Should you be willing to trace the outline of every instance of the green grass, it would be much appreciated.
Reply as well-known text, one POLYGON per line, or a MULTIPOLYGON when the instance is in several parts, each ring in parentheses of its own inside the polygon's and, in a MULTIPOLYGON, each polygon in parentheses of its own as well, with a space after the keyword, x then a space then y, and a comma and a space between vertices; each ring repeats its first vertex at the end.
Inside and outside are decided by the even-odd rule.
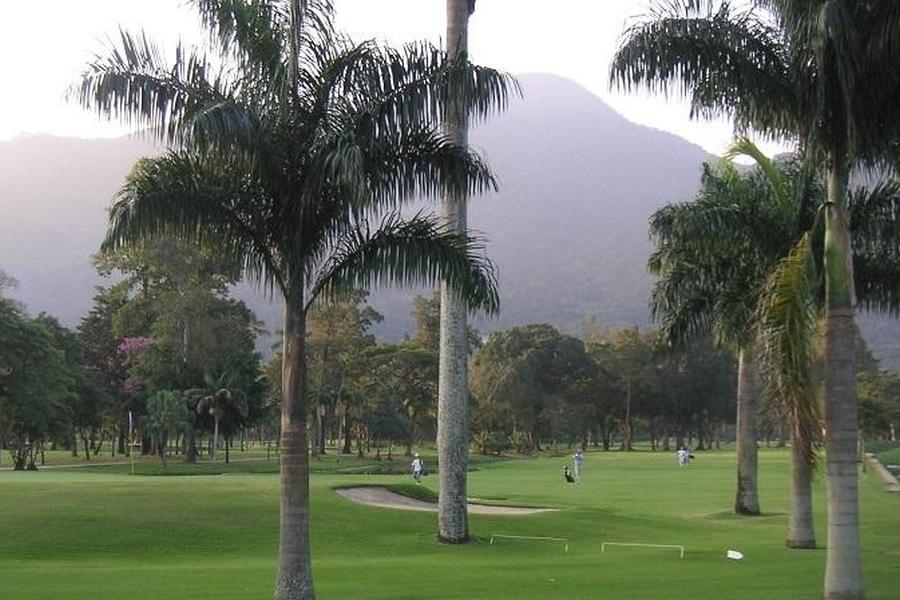
MULTIPOLYGON (((714 598, 784 600, 819 598, 826 551, 791 551, 784 547, 787 501, 787 452, 773 449, 760 452, 762 517, 742 518, 732 515, 735 458, 730 452, 700 453, 689 469, 679 469, 670 454, 588 453, 582 485, 561 483, 561 457, 482 462, 469 478, 469 495, 505 504, 560 507, 561 512, 522 517, 470 516, 474 543, 456 548, 435 542, 436 515, 361 506, 335 495, 334 486, 380 484, 434 492, 438 477, 429 475, 422 486, 411 486, 409 476, 344 474, 348 462, 325 456, 321 473, 312 476, 311 505, 315 581, 319 599, 381 599, 654 599, 714 598), (682 562, 675 551, 617 548, 599 553, 602 540, 684 544, 688 552, 682 562), (494 534, 568 537, 571 550, 566 554, 560 544, 499 540, 492 546, 486 541, 494 534), (738 564, 724 559, 727 548, 742 550, 746 558, 738 564)), ((28 473, 0 472, 0 597, 21 600, 68 599, 250 599, 270 597, 275 572, 279 489, 275 474, 231 471, 215 476, 173 477, 131 477, 116 468, 64 468, 28 473)), ((864 566, 868 600, 895 599, 900 579, 900 494, 887 494, 871 469, 861 480, 864 566)), ((825 531, 823 483, 816 481, 817 533, 824 546, 825 531)))
POLYGON ((892 448, 889 448, 877 453, 878 458, 885 464, 900 464, 900 444, 892 448))
POLYGON ((884 465, 896 476, 900 477, 900 443, 887 441, 881 441, 870 444, 867 450, 875 453, 879 461, 884 465))

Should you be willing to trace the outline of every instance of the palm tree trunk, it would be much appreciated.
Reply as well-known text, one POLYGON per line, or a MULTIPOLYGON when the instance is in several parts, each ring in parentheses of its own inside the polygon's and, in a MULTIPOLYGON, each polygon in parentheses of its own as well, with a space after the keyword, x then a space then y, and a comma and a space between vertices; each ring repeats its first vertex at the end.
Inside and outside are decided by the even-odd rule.
POLYGON ((758 470, 757 429, 756 424, 757 420, 759 387, 757 370, 750 349, 742 348, 739 353, 738 368, 737 417, 736 434, 737 458, 737 489, 734 510, 736 514, 759 515, 760 511, 757 484, 758 470))
MULTIPOLYGON (((218 414, 214 415, 214 434, 213 441, 212 458, 214 463, 217 462, 217 453, 219 433, 219 419, 218 414)), ((215 413, 218 413, 218 409, 217 408, 215 413)))
POLYGON ((812 467, 806 459, 803 445, 809 442, 803 440, 792 426, 791 443, 791 505, 789 518, 788 535, 786 545, 791 548, 802 549, 812 549, 816 547, 812 507, 812 467))
POLYGON ((165 469, 167 468, 167 452, 168 434, 161 434, 158 441, 157 450, 158 455, 161 461, 162 468, 165 469))
POLYGON ((323 455, 327 452, 325 450, 326 442, 326 433, 323 424, 323 419, 325 408, 323 404, 317 404, 316 409, 316 453, 319 455, 323 455))
POLYGON ((344 435, 344 442, 342 452, 342 454, 351 454, 352 452, 351 428, 348 416, 349 408, 346 404, 343 408, 343 415, 342 419, 344 435))
POLYGON ((841 153, 835 153, 828 172, 828 202, 825 227, 824 264, 826 287, 825 346, 825 385, 824 400, 826 463, 828 491, 828 524, 827 555, 824 591, 826 600, 854 600, 863 598, 863 589, 859 532, 857 453, 858 428, 855 353, 855 340, 853 276, 850 233, 847 226, 845 202, 847 180, 841 153))
POLYGON ((632 432, 631 413, 632 381, 630 377, 627 382, 626 399, 626 404, 625 417, 622 428, 623 439, 622 442, 622 451, 633 451, 632 432))
MULTIPOLYGON (((466 307, 446 282, 442 282, 440 292, 440 343, 437 441, 439 460, 439 540, 451 543, 463 543, 469 540, 466 497, 467 495, 468 433, 467 404, 467 318, 466 307)), ((469 0, 447 0, 447 53, 453 59, 467 52, 469 0)), ((442 200, 442 220, 452 231, 463 234, 467 232, 467 223, 465 199, 446 195, 442 200)), ((459 146, 467 145, 467 119, 461 107, 450 105, 443 125, 445 133, 459 146)))
MULTIPOLYGON (((312 576, 309 536, 309 453, 307 437, 307 414, 306 397, 307 375, 306 350, 306 317, 304 309, 304 276, 301 268, 289 273, 284 300, 285 304, 282 379, 282 407, 280 445, 280 475, 281 493, 279 539, 279 561, 274 594, 275 600, 315 600, 312 576)), ((290 34, 290 57, 291 99, 295 106, 299 106, 299 91, 301 72, 300 57, 303 11, 306 7, 306 0, 290 0, 291 29, 290 34)))
POLYGON ((185 462, 192 464, 196 463, 197 461, 196 432, 193 427, 190 427, 185 436, 185 462))
POLYGON ((278 571, 274 596, 275 600, 313 600, 315 596, 313 587, 309 538, 309 451, 307 439, 307 417, 306 396, 307 374, 305 339, 305 314, 303 308, 302 283, 295 286, 285 299, 284 350, 282 381, 283 388, 281 430, 281 455, 280 464, 281 486, 281 503, 278 571))

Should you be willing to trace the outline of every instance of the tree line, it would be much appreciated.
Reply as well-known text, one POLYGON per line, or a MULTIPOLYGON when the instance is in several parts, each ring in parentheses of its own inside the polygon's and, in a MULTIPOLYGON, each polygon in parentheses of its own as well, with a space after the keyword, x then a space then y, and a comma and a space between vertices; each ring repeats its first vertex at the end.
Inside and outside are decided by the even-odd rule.
MULTIPOLYGON (((161 240, 132 251, 96 256, 95 263, 101 275, 118 275, 118 283, 98 290, 93 307, 74 331, 45 314, 31 319, 9 299, 3 299, 4 340, 29 339, 29 344, 5 344, 0 436, 17 469, 36 468, 36 458, 44 447, 65 448, 89 461, 107 441, 114 453, 138 452, 158 455, 163 464, 173 453, 189 463, 197 461, 205 437, 207 454, 213 459, 223 447, 226 463, 235 437, 278 445, 282 353, 279 344, 265 363, 253 345, 262 327, 243 304, 229 297, 228 286, 236 281, 233 269, 205 250, 174 240, 161 240), (135 437, 128 441, 130 416, 135 437)), ((734 353, 704 337, 684 352, 672 353, 663 343, 662 330, 605 327, 594 318, 585 318, 580 339, 546 324, 523 325, 484 336, 469 327, 468 345, 471 367, 471 441, 473 450, 484 454, 531 453, 558 447, 630 451, 638 439, 654 450, 669 451, 682 447, 701 451, 733 440, 738 368, 734 353)), ((432 445, 436 436, 440 297, 417 296, 413 301, 414 333, 398 343, 380 342, 372 330, 384 317, 366 303, 367 294, 357 290, 311 309, 306 343, 310 376, 310 450, 314 456, 333 451, 390 460, 399 452, 409 457, 415 445, 432 445)), ((900 377, 879 367, 860 336, 857 340, 862 429, 872 438, 893 439, 900 416, 900 377)), ((760 409, 760 437, 783 443, 790 434, 778 403, 764 402, 760 409)))

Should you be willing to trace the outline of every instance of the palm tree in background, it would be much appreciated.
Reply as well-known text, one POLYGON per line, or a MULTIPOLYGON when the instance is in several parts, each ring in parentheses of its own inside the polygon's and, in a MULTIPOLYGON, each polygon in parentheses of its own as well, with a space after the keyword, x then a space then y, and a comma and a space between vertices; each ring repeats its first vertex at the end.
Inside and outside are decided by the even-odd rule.
MULTIPOLYGON (((795 165, 776 166, 759 154, 763 167, 745 175, 726 162, 717 167, 704 166, 700 191, 694 201, 667 206, 657 211, 650 219, 650 231, 657 247, 649 262, 650 271, 659 277, 651 295, 651 312, 660 325, 660 337, 667 347, 684 350, 688 343, 712 333, 718 341, 736 348, 738 357, 737 422, 737 486, 734 509, 737 514, 756 515, 760 513, 757 484, 757 420, 761 392, 755 347, 754 316, 757 310, 759 290, 780 259, 784 258, 800 235, 810 227, 820 198, 809 188, 799 195, 799 203, 788 191, 790 183, 801 175, 795 165)), ((752 151, 754 147, 745 139, 735 147, 752 151)))
POLYGON ((798 141, 813 164, 821 168, 828 195, 823 215, 825 233, 822 247, 826 302, 824 331, 826 458, 828 484, 829 544, 824 590, 826 598, 854 599, 863 597, 858 518, 857 445, 858 430, 854 354, 854 285, 851 236, 847 213, 849 175, 857 166, 892 168, 900 117, 896 101, 900 87, 900 73, 894 68, 900 55, 900 5, 891 0, 852 2, 848 0, 759 0, 742 9, 733 9, 728 2, 711 0, 670 0, 658 3, 647 19, 628 30, 611 67, 611 80, 622 88, 676 89, 690 97, 692 116, 729 115, 738 130, 753 130, 769 136, 798 141))
POLYGON ((171 437, 187 432, 191 427, 190 414, 182 394, 176 391, 160 390, 147 399, 147 413, 143 420, 142 427, 151 435, 163 469, 167 468, 167 457, 169 441, 171 437))
POLYGON ((202 53, 179 47, 171 65, 145 35, 122 33, 120 42, 92 63, 72 93, 85 107, 149 130, 173 147, 166 155, 138 163, 112 207, 105 248, 113 249, 158 236, 174 236, 212 245, 242 261, 246 271, 270 292, 279 291, 285 303, 281 413, 281 512, 276 600, 314 599, 309 542, 309 460, 307 434, 306 316, 312 305, 345 291, 385 283, 426 285, 448 280, 455 300, 468 309, 497 310, 498 298, 492 267, 480 254, 479 242, 420 216, 404 220, 393 211, 415 195, 453 194, 455 198, 496 188, 494 179, 479 157, 435 130, 451 101, 481 116, 504 104, 510 80, 497 72, 452 59, 433 47, 412 44, 399 52, 370 43, 354 44, 333 30, 330 0, 194 0, 222 66, 216 67, 202 53))
MULTIPOLYGON (((230 373, 224 371, 218 378, 214 378, 207 374, 204 378, 207 388, 187 390, 184 394, 189 398, 197 399, 195 409, 198 414, 206 413, 213 417, 214 425, 212 456, 213 461, 217 462, 217 454, 220 422, 230 413, 236 412, 243 417, 248 416, 249 408, 246 396, 234 383, 230 373)), ((228 450, 226 446, 226 464, 228 461, 228 450)))

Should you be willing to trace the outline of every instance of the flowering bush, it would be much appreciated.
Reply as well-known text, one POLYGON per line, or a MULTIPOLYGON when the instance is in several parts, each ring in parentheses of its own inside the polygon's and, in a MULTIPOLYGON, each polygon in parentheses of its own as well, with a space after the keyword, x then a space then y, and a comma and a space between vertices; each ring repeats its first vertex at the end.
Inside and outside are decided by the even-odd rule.
POLYGON ((127 356, 147 348, 153 344, 153 339, 145 336, 141 336, 137 337, 128 337, 122 338, 117 347, 119 353, 127 356))
MULTIPOLYGON (((153 342, 152 338, 144 336, 138 337, 128 337, 122 338, 117 347, 117 352, 123 357, 125 366, 132 366, 134 358, 136 354, 152 346, 153 342)), ((143 384, 141 379, 130 374, 128 377, 121 381, 120 386, 121 391, 128 395, 135 395, 140 392, 143 384)))

